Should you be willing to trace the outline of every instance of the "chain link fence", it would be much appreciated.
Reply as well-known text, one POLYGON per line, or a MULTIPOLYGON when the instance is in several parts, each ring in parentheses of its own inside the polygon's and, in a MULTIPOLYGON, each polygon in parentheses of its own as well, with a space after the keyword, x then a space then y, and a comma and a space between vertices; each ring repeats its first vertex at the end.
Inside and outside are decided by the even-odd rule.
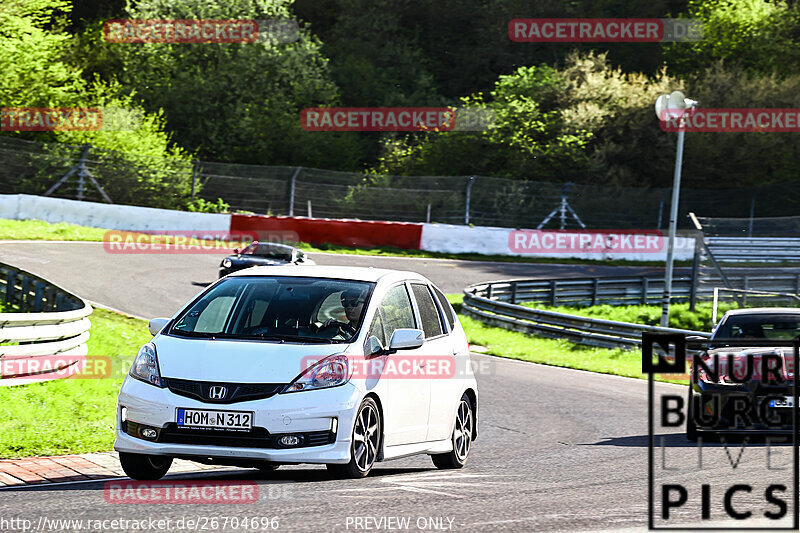
POLYGON ((800 228, 800 216, 782 217, 698 217, 694 218, 698 237, 697 247, 693 271, 697 279, 697 294, 731 308, 742 307, 800 307, 800 228))
POLYGON ((704 233, 708 236, 731 237, 800 237, 800 216, 786 216, 782 217, 753 217, 739 218, 721 217, 717 218, 707 217, 697 217, 702 226, 704 233))
POLYGON ((43 195, 49 192, 49 196, 90 201, 176 209, 185 208, 190 197, 192 185, 192 162, 188 160, 154 157, 103 149, 86 145, 82 146, 54 143, 38 143, 11 137, 0 137, 0 193, 43 195))
MULTIPOLYGON (((43 195, 61 181, 51 196, 105 202, 99 186, 114 203, 160 207, 185 208, 193 198, 216 202, 220 197, 232 210, 263 214, 443 223, 525 228, 660 229, 667 228, 670 196, 669 188, 644 188, 554 183, 480 176, 406 176, 343 172, 301 167, 266 166, 152 158, 93 148, 81 159, 85 147, 32 142, 10 137, 0 137, 0 192, 43 195), (64 181, 64 176, 83 162, 83 166, 64 181), (97 180, 96 188, 87 175, 97 180)), ((681 191, 679 227, 690 228, 687 213, 696 212, 709 217, 735 217, 746 221, 768 209, 771 216, 794 215, 800 211, 800 181, 743 190, 693 190, 686 188, 681 191)), ((762 231, 761 226, 750 231, 762 231)))

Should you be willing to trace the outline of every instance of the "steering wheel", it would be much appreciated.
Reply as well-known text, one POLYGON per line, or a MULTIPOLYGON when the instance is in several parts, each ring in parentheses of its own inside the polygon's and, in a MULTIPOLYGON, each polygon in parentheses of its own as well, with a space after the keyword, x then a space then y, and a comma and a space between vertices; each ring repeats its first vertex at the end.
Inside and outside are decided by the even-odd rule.
POLYGON ((341 334, 345 338, 349 337, 355 334, 356 330, 348 323, 343 322, 331 319, 329 319, 318 327, 318 331, 329 328, 336 327, 337 329, 337 334, 341 334))

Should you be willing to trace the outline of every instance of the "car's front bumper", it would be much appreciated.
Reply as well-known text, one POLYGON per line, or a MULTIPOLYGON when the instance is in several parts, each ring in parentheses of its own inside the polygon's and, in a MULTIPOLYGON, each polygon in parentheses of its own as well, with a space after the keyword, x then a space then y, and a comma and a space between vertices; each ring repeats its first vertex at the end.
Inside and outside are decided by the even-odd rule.
POLYGON ((265 399, 226 404, 212 404, 174 394, 170 391, 127 377, 119 394, 117 409, 117 428, 114 449, 121 452, 176 456, 199 456, 208 458, 248 459, 287 463, 347 463, 350 459, 350 441, 353 425, 362 394, 350 383, 328 389, 276 395, 265 399), (124 431, 121 416, 121 407, 126 407, 127 421, 161 430, 175 424, 178 407, 187 408, 253 412, 253 427, 264 428, 269 435, 299 435, 311 432, 333 432, 332 443, 320 445, 276 448, 267 440, 259 447, 209 445, 208 438, 214 435, 213 430, 205 432, 204 444, 154 441, 130 435, 124 431))
POLYGON ((702 431, 730 435, 754 435, 758 434, 781 435, 791 435, 795 430, 792 424, 792 409, 785 407, 774 407, 769 405, 770 400, 792 396, 792 389, 790 385, 774 386, 765 386, 757 382, 751 382, 740 385, 722 385, 714 383, 702 382, 693 384, 690 399, 693 403, 691 413, 698 431, 702 431))

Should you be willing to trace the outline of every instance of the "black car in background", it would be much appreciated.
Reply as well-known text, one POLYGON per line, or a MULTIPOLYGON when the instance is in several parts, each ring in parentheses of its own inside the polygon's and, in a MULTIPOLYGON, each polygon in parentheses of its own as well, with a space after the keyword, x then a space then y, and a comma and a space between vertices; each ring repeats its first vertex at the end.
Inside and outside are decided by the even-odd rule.
POLYGON ((313 261, 308 258, 302 250, 289 245, 274 243, 261 243, 255 241, 242 250, 234 249, 234 254, 223 258, 219 268, 219 277, 221 278, 233 272, 255 266, 272 266, 297 264, 298 265, 315 265, 313 261))
POLYGON ((686 435, 691 442, 701 436, 713 437, 725 435, 792 435, 792 425, 794 365, 792 341, 800 336, 800 308, 748 308, 728 311, 714 331, 706 349, 699 353, 708 371, 698 361, 697 379, 691 378, 689 387, 686 435))

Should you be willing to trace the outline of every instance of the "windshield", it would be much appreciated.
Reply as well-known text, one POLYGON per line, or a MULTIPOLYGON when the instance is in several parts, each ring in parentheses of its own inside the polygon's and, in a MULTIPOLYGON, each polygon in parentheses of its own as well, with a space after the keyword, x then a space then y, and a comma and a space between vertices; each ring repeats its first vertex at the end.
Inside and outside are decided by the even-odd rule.
POLYGON ((248 276, 224 279, 190 305, 175 321, 167 334, 188 337, 213 338, 240 338, 270 341, 327 343, 348 342, 358 333, 374 283, 334 279, 275 276, 248 276))
POLYGON ((714 334, 714 339, 762 339, 791 340, 800 335, 800 317, 796 316, 776 314, 755 314, 753 315, 731 315, 724 320, 714 334))
POLYGON ((242 251, 242 255, 252 255, 288 262, 292 262, 292 256, 293 248, 274 244, 252 243, 242 251))

